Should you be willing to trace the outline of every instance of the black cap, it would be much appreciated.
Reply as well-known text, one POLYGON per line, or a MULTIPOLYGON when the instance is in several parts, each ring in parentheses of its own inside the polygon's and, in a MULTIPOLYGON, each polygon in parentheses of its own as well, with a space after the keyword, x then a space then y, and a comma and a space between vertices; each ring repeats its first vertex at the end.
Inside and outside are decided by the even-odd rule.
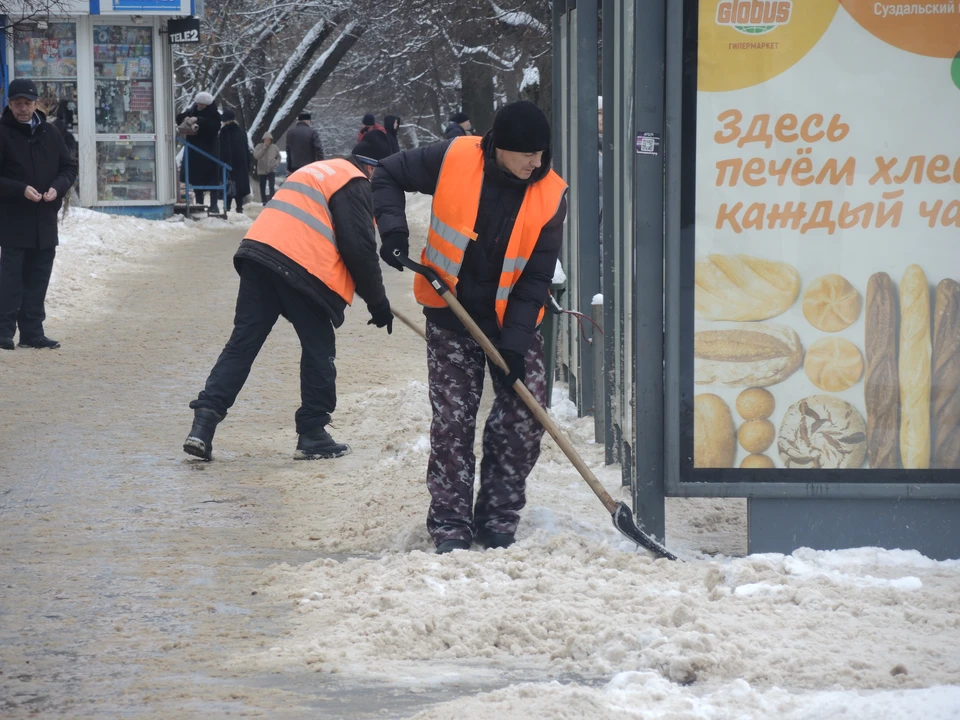
POLYGON ((236 119, 235 111, 229 108, 225 108, 221 113, 222 121, 232 121, 236 119))
POLYGON ((451 114, 449 120, 454 123, 461 124, 470 120, 467 114, 461 111, 451 114))
POLYGON ((302 112, 298 114, 297 119, 299 121, 307 120, 311 120, 311 114, 308 112, 302 112))
POLYGON ((376 164, 381 160, 393 154, 393 152, 390 142, 385 133, 379 130, 372 130, 365 133, 361 141, 353 148, 352 153, 357 159, 368 164, 376 164))
POLYGON ((8 98, 11 99, 20 98, 20 97, 35 101, 40 97, 36 86, 32 80, 20 78, 12 81, 9 86, 8 98))
POLYGON ((365 113, 362 118, 362 125, 369 126, 373 126, 376 122, 374 114, 370 113, 365 113))
POLYGON ((551 142, 551 131, 549 123, 543 111, 530 101, 517 101, 504 106, 497 112, 493 126, 493 137, 494 147, 503 150, 528 153, 549 150, 551 142))

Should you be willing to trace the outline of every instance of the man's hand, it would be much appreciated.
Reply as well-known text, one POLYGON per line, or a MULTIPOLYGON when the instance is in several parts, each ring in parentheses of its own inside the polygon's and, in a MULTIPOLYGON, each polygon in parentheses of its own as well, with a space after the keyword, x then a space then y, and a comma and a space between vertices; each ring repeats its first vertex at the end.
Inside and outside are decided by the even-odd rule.
POLYGON ((27 186, 24 192, 25 198, 33 202, 37 202, 42 201, 43 197, 36 189, 31 186, 27 186))
POLYGON ((367 325, 374 325, 378 328, 386 327, 388 334, 392 334, 392 326, 394 318, 390 308, 389 302, 385 301, 383 305, 371 310, 371 320, 368 321, 367 325))
POLYGON ((398 270, 403 271, 404 267, 394 255, 394 250, 399 250, 404 258, 409 257, 409 238, 407 233, 400 231, 396 231, 381 237, 381 245, 380 256, 386 264, 398 270))
POLYGON ((48 202, 52 202, 56 200, 58 194, 56 189, 51 187, 46 193, 44 193, 42 197, 44 201, 48 202))
POLYGON ((509 387, 513 387, 515 381, 520 380, 522 383, 525 379, 525 360, 523 355, 511 350, 501 349, 500 353, 507 365, 509 370, 505 377, 506 382, 509 387))

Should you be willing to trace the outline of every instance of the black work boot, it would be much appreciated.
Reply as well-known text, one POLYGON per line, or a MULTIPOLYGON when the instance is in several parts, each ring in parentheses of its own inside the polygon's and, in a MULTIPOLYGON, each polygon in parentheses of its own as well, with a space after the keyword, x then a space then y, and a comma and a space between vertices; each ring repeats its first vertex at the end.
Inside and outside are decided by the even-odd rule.
POLYGON ((454 551, 455 550, 469 550, 470 546, 470 542, 466 540, 458 539, 455 538, 442 541, 436 546, 436 554, 446 554, 454 551))
POLYGON ((183 445, 183 450, 188 454, 208 461, 212 459, 212 442, 217 425, 224 417, 211 409, 205 408, 197 408, 191 430, 183 445))
POLYGON ((499 533, 486 530, 482 530, 475 536, 474 540, 487 549, 506 548, 511 546, 515 541, 515 536, 511 533, 499 533))
POLYGON ((299 435, 294 458, 298 460, 323 459, 329 459, 342 457, 350 452, 350 447, 346 444, 337 443, 324 428, 321 427, 299 435))
POLYGON ((56 349, 60 348, 60 342, 52 339, 45 336, 41 336, 37 338, 25 339, 21 336, 19 344, 19 347, 23 348, 46 349, 56 349))
POLYGON ((14 350, 15 346, 14 342, 12 338, 0 338, 0 349, 7 350, 14 350))

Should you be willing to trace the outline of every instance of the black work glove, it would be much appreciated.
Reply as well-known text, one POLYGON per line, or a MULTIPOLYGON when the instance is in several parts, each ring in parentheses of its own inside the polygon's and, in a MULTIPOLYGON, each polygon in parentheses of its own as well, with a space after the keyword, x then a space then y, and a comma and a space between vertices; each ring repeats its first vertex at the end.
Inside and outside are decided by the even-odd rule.
POLYGON ((392 327, 394 316, 391 311, 389 303, 385 301, 384 304, 370 310, 371 316, 371 320, 368 321, 367 325, 374 325, 378 328, 386 327, 388 334, 392 334, 392 327))
POLYGON ((386 264, 398 270, 403 271, 404 267, 394 254, 394 250, 399 250, 404 258, 409 257, 409 238, 407 233, 402 231, 395 231, 381 237, 381 243, 380 256, 386 264))
POLYGON ((500 353, 507 365, 509 370, 505 377, 507 385, 512 387, 516 380, 525 381, 525 360, 523 355, 512 350, 501 349, 500 353))

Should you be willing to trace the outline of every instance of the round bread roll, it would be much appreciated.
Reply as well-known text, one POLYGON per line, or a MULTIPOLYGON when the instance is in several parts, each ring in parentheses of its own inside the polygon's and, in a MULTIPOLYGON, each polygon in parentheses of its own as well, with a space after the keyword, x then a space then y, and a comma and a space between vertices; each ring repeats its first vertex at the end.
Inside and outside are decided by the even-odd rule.
POLYGON ((816 328, 825 332, 836 332, 847 328, 858 319, 861 309, 861 299, 857 290, 842 276, 835 274, 829 274, 815 280, 807 289, 803 296, 802 309, 805 318, 816 328))
POLYGON ((744 458, 740 465, 740 468, 747 469, 755 469, 760 468, 767 469, 775 467, 773 460, 766 455, 760 454, 751 454, 744 458))
POLYGON ((754 420, 770 418, 775 408, 775 399, 770 391, 759 387, 751 387, 740 393, 736 400, 736 408, 740 416, 745 420, 754 420))
POLYGON ((744 449, 753 454, 759 454, 765 452, 774 442, 776 435, 776 429, 771 421, 765 419, 747 421, 740 426, 738 433, 739 442, 744 449))
POLYGON ((695 396, 694 401, 694 468, 732 468, 734 463, 736 450, 735 431, 731 414, 724 400, 715 394, 706 393, 695 396))
POLYGON ((816 387, 829 392, 838 392, 848 389, 859 381, 863 370, 863 360, 860 352, 856 345, 845 339, 837 337, 827 337, 817 341, 808 349, 804 363, 804 369, 808 377, 816 387))
POLYGON ((866 455, 866 424, 858 410, 844 400, 832 395, 815 395, 796 402, 787 409, 779 430, 778 451, 785 468, 820 469, 860 468, 866 455))

